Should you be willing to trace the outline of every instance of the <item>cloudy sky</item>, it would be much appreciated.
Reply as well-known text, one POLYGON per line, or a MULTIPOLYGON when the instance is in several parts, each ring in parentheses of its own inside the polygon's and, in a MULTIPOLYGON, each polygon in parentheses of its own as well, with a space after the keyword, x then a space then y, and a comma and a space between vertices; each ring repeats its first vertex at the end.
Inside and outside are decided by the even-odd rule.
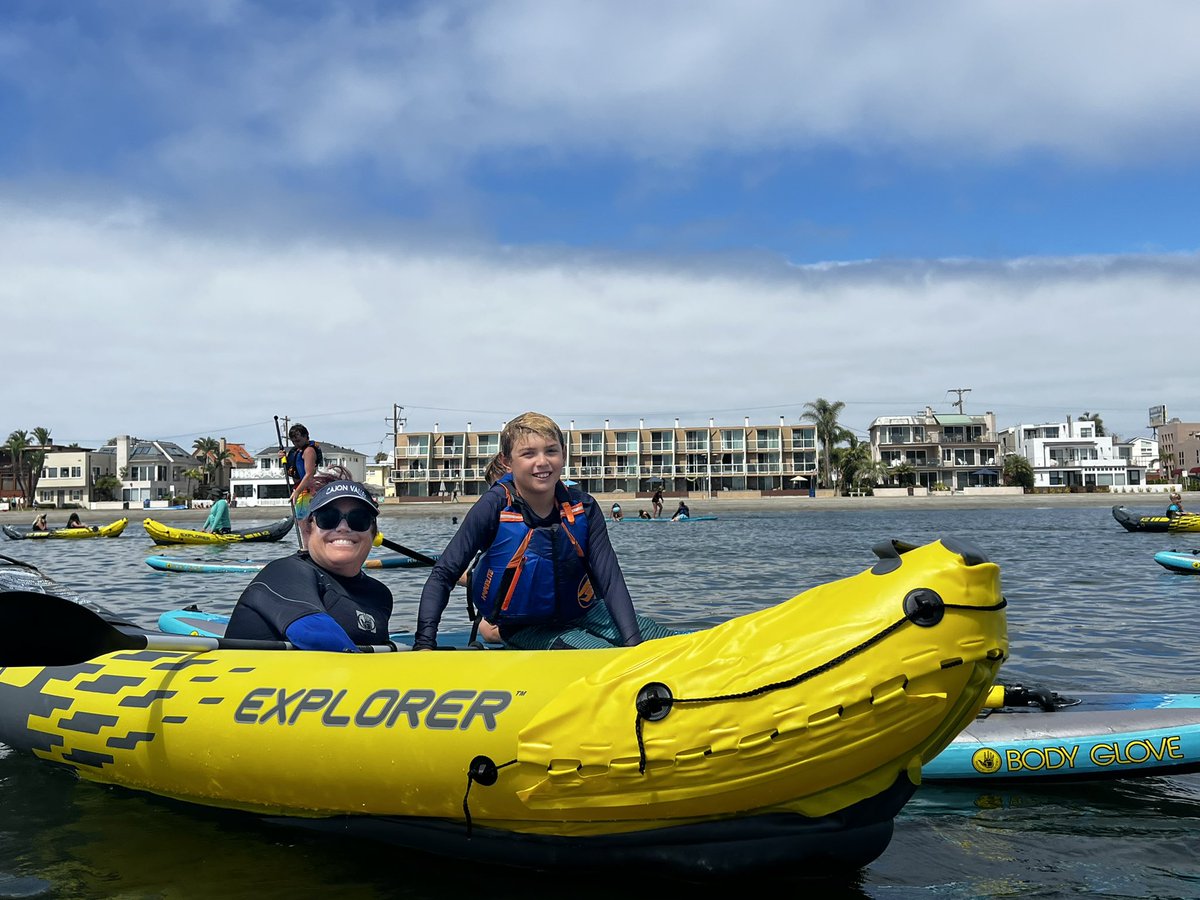
POLYGON ((1185 421, 1200 421, 1198 346, 1200 163, 1200 7, 1190 2, 774 2, 516 0, 420 3, 212 0, 10 0, 0 6, 0 350, 4 360, 0 433, 47 426, 56 441, 98 445, 119 432, 189 444, 203 434, 263 447, 275 441, 274 416, 304 421, 316 437, 372 453, 387 447, 394 404, 403 407, 409 430, 492 428, 526 408, 548 412, 565 424, 687 424, 794 421, 814 398, 845 401, 844 424, 864 436, 873 417, 949 409, 963 387, 966 412, 995 411, 1001 427, 1099 412, 1112 432, 1147 435, 1147 407, 1162 404, 1185 421))

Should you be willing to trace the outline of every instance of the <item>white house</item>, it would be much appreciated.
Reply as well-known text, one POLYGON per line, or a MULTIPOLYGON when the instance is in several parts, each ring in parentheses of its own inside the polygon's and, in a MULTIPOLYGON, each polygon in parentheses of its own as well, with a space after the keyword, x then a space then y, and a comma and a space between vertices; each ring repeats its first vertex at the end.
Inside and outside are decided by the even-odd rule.
POLYGON ((1156 472, 1161 468, 1159 458, 1159 445, 1157 441, 1151 438, 1143 437, 1136 437, 1117 445, 1118 454, 1132 466, 1144 468, 1149 472, 1156 472))
MULTIPOLYGON (((230 473, 231 495, 238 506, 254 507, 259 506, 288 506, 289 490, 280 451, 277 446, 270 446, 253 454, 254 466, 232 469, 230 473)), ((321 469, 325 470, 333 466, 342 466, 350 472, 354 480, 364 481, 366 474, 366 454, 326 442, 319 442, 323 457, 321 469)))
POLYGON ((1123 457, 1111 436, 1097 436, 1095 422, 1088 420, 1069 420, 1064 422, 1014 426, 999 433, 1002 453, 1018 453, 1029 461, 1033 470, 1035 487, 1070 487, 1105 486, 1117 488, 1145 485, 1145 466, 1138 465, 1123 457))
POLYGON ((91 450, 84 448, 73 448, 61 450, 49 451, 45 455, 38 485, 36 502, 41 506, 52 506, 60 508, 67 506, 79 506, 88 508, 95 499, 95 484, 103 476, 116 475, 115 453, 91 450))

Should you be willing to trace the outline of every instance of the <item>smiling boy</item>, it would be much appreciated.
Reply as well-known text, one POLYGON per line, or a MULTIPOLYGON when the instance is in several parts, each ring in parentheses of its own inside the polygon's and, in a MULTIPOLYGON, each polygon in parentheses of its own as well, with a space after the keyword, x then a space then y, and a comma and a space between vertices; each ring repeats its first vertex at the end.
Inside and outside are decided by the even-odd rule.
POLYGON ((477 553, 482 553, 467 588, 484 636, 496 635, 515 649, 574 649, 626 646, 677 633, 644 616, 637 615, 607 533, 604 517, 593 497, 562 483, 565 439, 551 418, 529 411, 507 423, 501 434, 499 460, 508 471, 474 505, 430 574, 421 595, 414 649, 435 648, 438 626, 452 590, 477 553))

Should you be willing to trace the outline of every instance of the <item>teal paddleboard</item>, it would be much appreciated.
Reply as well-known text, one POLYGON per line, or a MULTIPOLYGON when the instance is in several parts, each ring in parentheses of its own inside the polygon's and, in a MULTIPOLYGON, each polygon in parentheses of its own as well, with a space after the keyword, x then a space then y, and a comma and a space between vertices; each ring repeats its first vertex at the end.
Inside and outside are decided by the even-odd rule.
MULTIPOLYGON (((243 561, 238 563, 210 563, 153 554, 145 559, 146 564, 155 569, 161 571, 191 573, 256 573, 265 566, 266 562, 243 561)), ((364 564, 363 570, 424 567, 423 563, 401 554, 389 556, 369 558, 364 564)), ((426 552, 426 555, 436 559, 439 554, 426 552)))
POLYGON ((1028 706, 984 710, 943 752, 921 769, 924 782, 971 782, 976 783, 1074 781, 1154 775, 1175 775, 1200 770, 1200 695, 1188 693, 1163 694, 1073 693, 1073 705, 1045 709, 1028 706))
POLYGON ((1155 562, 1173 572, 1184 574, 1200 574, 1200 550, 1182 551, 1160 551, 1154 555, 1155 562))

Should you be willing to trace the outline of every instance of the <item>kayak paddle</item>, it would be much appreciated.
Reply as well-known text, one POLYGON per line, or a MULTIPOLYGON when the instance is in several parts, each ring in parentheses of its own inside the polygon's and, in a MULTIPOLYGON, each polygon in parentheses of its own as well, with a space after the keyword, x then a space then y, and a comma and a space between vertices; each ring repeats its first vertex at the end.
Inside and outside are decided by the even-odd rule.
MULTIPOLYGON (((126 650, 153 650, 187 652, 201 652, 219 649, 255 650, 287 650, 296 648, 288 642, 214 638, 146 632, 130 626, 115 626, 84 606, 58 596, 29 591, 2 591, 0 595, 0 618, 6 624, 0 632, 0 667, 34 666, 39 667, 77 665, 104 654, 126 650)), ((389 645, 359 646, 361 652, 394 652, 395 648, 389 645)))

